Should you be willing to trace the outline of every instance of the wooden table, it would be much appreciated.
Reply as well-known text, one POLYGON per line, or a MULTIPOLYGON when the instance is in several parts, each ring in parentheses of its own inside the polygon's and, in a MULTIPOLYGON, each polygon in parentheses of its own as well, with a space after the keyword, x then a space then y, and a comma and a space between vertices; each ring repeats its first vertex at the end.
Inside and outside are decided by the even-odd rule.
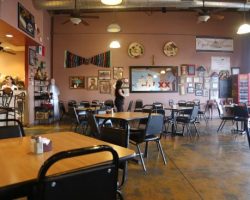
MULTIPOLYGON (((164 107, 165 110, 170 110, 171 112, 171 118, 174 120, 175 118, 175 112, 177 112, 187 110, 193 109, 193 107, 187 107, 183 106, 173 105, 174 106, 164 107)), ((171 129, 171 133, 173 136, 176 135, 181 135, 177 133, 174 126, 176 125, 173 123, 175 122, 173 121, 171 129)))
MULTIPOLYGON (((116 150, 119 156, 120 160, 126 160, 135 157, 135 151, 115 145, 99 140, 71 132, 59 132, 61 133, 45 134, 41 136, 51 139, 52 142, 53 150, 42 154, 37 154, 31 153, 30 137, 6 139, 0 140, 0 164, 1 168, 0 189, 0 199, 5 199, 11 195, 11 198, 16 197, 24 196, 30 193, 38 174, 40 168, 44 161, 54 154, 61 151, 72 149, 104 144, 108 144, 116 150)), ((52 174, 79 167, 88 166, 109 161, 112 159, 112 155, 106 152, 88 155, 64 160, 56 164, 49 170, 48 174, 52 174)))

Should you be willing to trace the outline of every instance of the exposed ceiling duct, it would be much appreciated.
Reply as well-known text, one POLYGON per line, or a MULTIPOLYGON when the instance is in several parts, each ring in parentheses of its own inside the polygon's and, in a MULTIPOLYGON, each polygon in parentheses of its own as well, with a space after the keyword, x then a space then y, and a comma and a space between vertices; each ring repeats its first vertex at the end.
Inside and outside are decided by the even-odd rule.
MULTIPOLYGON (((166 8, 166 10, 187 10, 202 7, 204 2, 202 0, 125 0, 119 5, 115 6, 111 6, 103 5, 100 0, 77 0, 77 4, 79 9, 91 12, 92 11, 113 11, 114 9, 119 10, 139 10, 153 8, 166 8)), ((250 9, 250 2, 243 0, 225 0, 221 1, 217 0, 209 0, 205 1, 204 6, 207 8, 219 8, 230 9, 234 10, 239 11, 243 10, 245 4, 245 9, 248 10, 250 9)), ((34 6, 39 9, 44 9, 52 11, 55 10, 70 10, 74 9, 74 0, 33 0, 34 6)))

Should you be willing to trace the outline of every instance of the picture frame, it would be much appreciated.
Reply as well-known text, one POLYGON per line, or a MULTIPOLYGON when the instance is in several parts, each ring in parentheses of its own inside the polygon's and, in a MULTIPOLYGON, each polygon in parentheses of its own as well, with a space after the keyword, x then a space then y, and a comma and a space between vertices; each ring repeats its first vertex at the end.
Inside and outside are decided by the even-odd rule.
POLYGON ((231 75, 235 75, 240 74, 240 68, 238 67, 231 67, 231 75))
POLYGON ((187 68, 188 70, 188 66, 185 64, 184 64, 180 66, 180 76, 184 76, 188 75, 187 68))
POLYGON ((208 89, 204 89, 203 92, 203 96, 205 97, 209 97, 209 90, 208 89))
POLYGON ((110 81, 102 80, 100 81, 99 82, 99 90, 101 94, 111 94, 111 85, 110 81))
POLYGON ((193 87, 193 83, 188 83, 188 87, 193 87))
POLYGON ((195 83, 195 89, 198 90, 202 90, 203 86, 203 84, 201 83, 195 83))
POLYGON ((113 70, 113 79, 118 80, 118 79, 122 79, 123 78, 123 74, 124 70, 123 67, 114 67, 113 70))
POLYGON ((35 19, 33 15, 19 2, 18 3, 18 20, 17 18, 18 24, 18 28, 25 32, 26 33, 34 38, 35 36, 35 19))
POLYGON ((188 93, 191 94, 189 93, 194 93, 194 88, 192 87, 187 87, 187 93, 188 93))
POLYGON ((84 89, 85 87, 85 77, 83 76, 70 76, 69 79, 69 88, 72 89, 84 89))
POLYGON ((187 77, 186 80, 187 83, 192 83, 193 81, 193 77, 187 77))
POLYGON ((98 79, 101 80, 111 80, 111 71, 109 70, 99 70, 98 73, 98 79))
POLYGON ((203 96, 203 90, 195 90, 195 96, 203 96))
POLYGON ((179 85, 179 94, 181 95, 185 95, 185 86, 183 85, 179 85))
POLYGON ((178 90, 178 66, 130 66, 129 73, 130 71, 130 75, 129 79, 130 83, 129 85, 130 89, 130 93, 143 93, 148 92, 146 93, 167 92, 177 92, 178 90))
POLYGON ((188 65, 187 67, 187 71, 188 75, 195 75, 195 65, 188 65))
POLYGON ((196 36, 196 51, 199 52, 205 51, 210 52, 233 52, 234 50, 233 42, 233 38, 223 37, 212 37, 200 36, 196 36))
POLYGON ((37 60, 36 55, 36 51, 30 48, 29 49, 29 65, 34 66, 36 65, 36 58, 37 60))
POLYGON ((86 82, 87 90, 98 90, 98 77, 94 76, 91 76, 86 78, 86 82))

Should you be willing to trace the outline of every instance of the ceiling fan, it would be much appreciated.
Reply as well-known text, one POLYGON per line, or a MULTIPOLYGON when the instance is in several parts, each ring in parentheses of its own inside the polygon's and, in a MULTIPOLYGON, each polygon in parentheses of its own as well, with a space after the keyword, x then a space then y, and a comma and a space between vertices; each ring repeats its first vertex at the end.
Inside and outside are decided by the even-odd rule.
POLYGON ((9 54, 16 55, 16 53, 12 50, 3 46, 1 46, 2 42, 0 42, 0 52, 8 53, 9 54))
POLYGON ((98 16, 82 15, 81 14, 80 9, 77 8, 77 3, 76 1, 78 0, 75 0, 74 3, 74 10, 71 12, 70 17, 70 18, 62 23, 63 24, 67 24, 65 23, 71 22, 75 25, 77 25, 81 23, 87 26, 90 24, 88 22, 84 20, 84 18, 97 19, 100 17, 98 16))
POLYGON ((196 9, 195 9, 198 13, 197 23, 204 23, 208 21, 210 19, 223 20, 224 18, 224 16, 220 14, 216 14, 216 13, 221 11, 225 9, 208 10, 210 9, 206 8, 204 4, 205 4, 205 0, 203 0, 202 8, 196 9))

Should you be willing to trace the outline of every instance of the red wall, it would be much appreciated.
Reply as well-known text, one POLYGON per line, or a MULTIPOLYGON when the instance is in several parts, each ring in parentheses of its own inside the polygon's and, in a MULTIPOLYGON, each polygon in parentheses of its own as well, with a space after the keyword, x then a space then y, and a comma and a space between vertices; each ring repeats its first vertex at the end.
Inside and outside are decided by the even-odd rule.
MULTIPOLYGON (((128 13, 104 13, 98 14, 101 18, 97 20, 87 20, 91 26, 86 26, 82 25, 74 26, 70 23, 64 25, 60 24, 67 18, 63 17, 55 18, 54 35, 53 67, 55 79, 61 91, 60 99, 67 101, 71 99, 82 100, 88 100, 97 99, 104 100, 108 98, 114 98, 113 94, 107 95, 101 94, 97 91, 88 91, 84 89, 80 90, 69 89, 69 75, 97 76, 101 68, 93 65, 83 65, 77 68, 64 69, 64 51, 67 50, 84 57, 89 57, 109 50, 108 45, 112 39, 118 39, 122 46, 120 49, 112 49, 112 66, 119 66, 124 67, 125 72, 123 77, 129 77, 129 66, 145 66, 152 65, 152 55, 155 55, 155 66, 165 66, 169 65, 178 66, 182 64, 194 64, 197 66, 203 65, 209 69, 211 64, 211 56, 229 56, 231 60, 231 66, 242 66, 242 46, 240 36, 235 35, 238 25, 240 24, 242 16, 236 13, 225 13, 225 19, 220 21, 212 19, 206 23, 200 24, 196 24, 197 18, 196 13, 187 12, 175 13, 159 13, 132 12, 128 13), (198 35, 225 37, 234 37, 234 53, 223 53, 219 52, 211 53, 197 53, 195 49, 195 37, 198 35), (142 57, 135 59, 129 57, 127 51, 128 46, 132 42, 139 42, 144 45, 145 53, 142 57), (162 53, 163 45, 168 41, 174 41, 179 48, 179 52, 177 56, 173 57, 167 57, 162 53), (114 34, 106 32, 106 27, 114 20, 121 25, 122 32, 114 34)), ((126 103, 131 99, 142 98, 146 104, 155 101, 160 101, 167 104, 168 98, 192 100, 198 98, 191 94, 181 96, 177 93, 142 93, 144 94, 133 93, 127 98, 126 103)), ((201 100, 204 101, 208 98, 202 97, 201 100)), ((113 72, 113 68, 109 69, 113 72)))

